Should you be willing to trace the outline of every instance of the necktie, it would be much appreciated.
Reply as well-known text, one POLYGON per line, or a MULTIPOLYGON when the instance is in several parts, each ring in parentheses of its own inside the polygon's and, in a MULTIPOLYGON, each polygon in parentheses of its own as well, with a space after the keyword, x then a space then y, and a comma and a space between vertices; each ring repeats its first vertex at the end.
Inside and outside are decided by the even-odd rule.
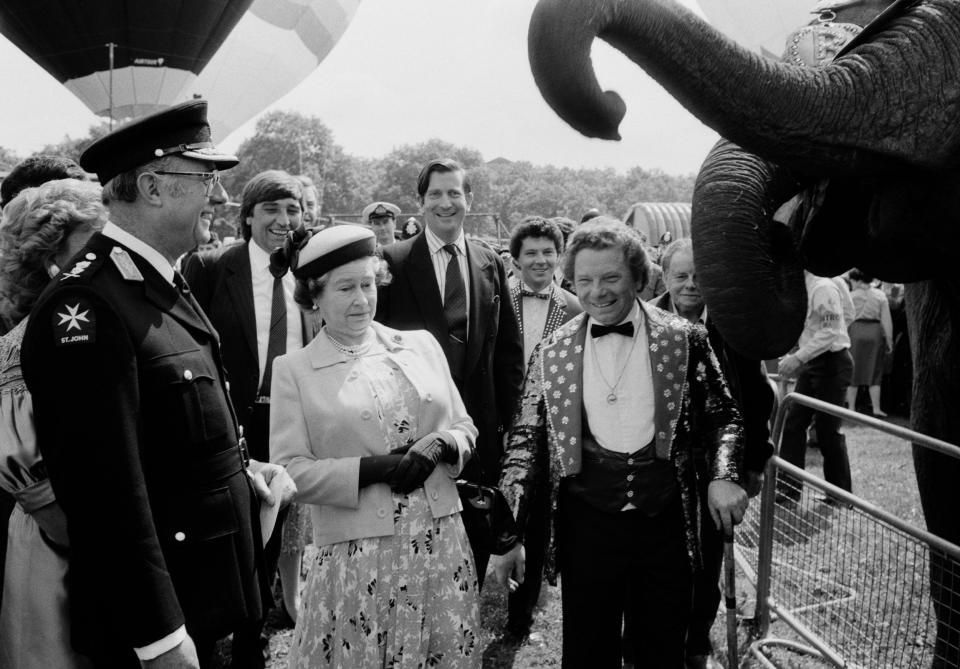
POLYGON ((529 297, 546 300, 549 299, 550 295, 549 293, 545 293, 535 292, 524 289, 521 289, 521 297, 529 297))
POLYGON ((632 322, 627 322, 617 325, 607 326, 595 323, 591 327, 591 337, 598 338, 610 334, 618 334, 632 338, 634 333, 634 327, 632 322))
POLYGON ((175 270, 173 279, 174 285, 180 293, 186 296, 190 294, 190 290, 188 285, 184 277, 180 272, 175 270))
POLYGON ((444 313, 448 328, 448 334, 460 343, 466 343, 467 331, 466 291, 457 255, 457 248, 453 243, 442 247, 450 256, 446 271, 444 298, 444 313))
POLYGON ((270 326, 265 368, 259 394, 263 397, 269 397, 273 362, 276 357, 285 353, 287 334, 287 324, 286 303, 281 276, 276 276, 274 279, 272 296, 270 326))

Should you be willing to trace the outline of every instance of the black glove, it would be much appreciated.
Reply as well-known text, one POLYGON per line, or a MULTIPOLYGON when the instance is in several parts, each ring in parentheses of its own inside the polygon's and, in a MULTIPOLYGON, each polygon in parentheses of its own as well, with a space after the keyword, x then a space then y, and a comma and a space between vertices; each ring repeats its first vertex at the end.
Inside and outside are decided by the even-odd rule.
POLYGON ((360 458, 359 469, 359 488, 363 488, 376 483, 390 483, 394 476, 397 468, 404 456, 397 454, 387 454, 389 455, 365 456, 360 458))
POLYGON ((449 433, 433 432, 420 439, 409 448, 397 467, 392 484, 392 489, 396 492, 403 494, 408 494, 422 485, 434 470, 438 462, 443 461, 456 463, 459 455, 454 439, 449 433))

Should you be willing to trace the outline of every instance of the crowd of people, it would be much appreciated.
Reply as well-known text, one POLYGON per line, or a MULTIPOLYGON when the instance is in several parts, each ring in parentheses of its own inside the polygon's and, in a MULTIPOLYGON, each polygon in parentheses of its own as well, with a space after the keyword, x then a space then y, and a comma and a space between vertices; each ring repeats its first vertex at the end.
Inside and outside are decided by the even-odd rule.
MULTIPOLYGON (((309 179, 270 169, 251 178, 239 195, 240 242, 223 245, 209 235, 215 207, 229 201, 218 175, 239 162, 212 144, 203 100, 194 100, 122 127, 92 144, 77 163, 53 156, 29 159, 4 179, 0 255, 0 311, 7 330, 0 340, 0 485, 7 528, 0 608, 0 667, 210 667, 218 640, 233 634, 231 667, 264 667, 263 627, 267 611, 276 605, 294 632, 289 667, 480 667, 480 594, 488 567, 509 591, 506 633, 522 639, 532 626, 543 582, 562 583, 563 667, 717 667, 709 634, 718 608, 723 543, 764 483, 773 395, 762 364, 727 347, 699 292, 693 248, 688 238, 651 247, 640 232, 595 211, 579 222, 529 216, 513 228, 507 250, 464 235, 463 223, 473 198, 469 175, 457 162, 439 157, 424 166, 415 185, 422 223, 387 201, 365 206, 359 225, 318 226, 317 188, 309 179), (466 517, 458 480, 499 491, 509 517, 494 543, 479 540, 466 517)), ((893 337, 888 301, 867 276, 853 271, 851 291, 837 281, 808 275, 809 314, 797 351, 778 363, 799 391, 853 407, 858 385, 867 386, 876 416, 880 411, 879 380, 893 337)), ((850 490, 849 465, 838 422, 815 419, 827 480, 850 490)), ((810 415, 797 410, 788 417, 781 454, 802 467, 810 415)))

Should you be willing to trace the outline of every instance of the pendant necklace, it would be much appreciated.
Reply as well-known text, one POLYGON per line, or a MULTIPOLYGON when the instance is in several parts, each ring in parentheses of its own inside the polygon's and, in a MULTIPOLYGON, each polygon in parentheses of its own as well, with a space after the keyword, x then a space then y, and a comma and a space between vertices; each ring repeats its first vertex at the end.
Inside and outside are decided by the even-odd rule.
POLYGON ((626 371, 636 345, 638 338, 635 336, 629 352, 622 369, 614 384, 611 385, 606 379, 599 361, 596 351, 596 341, 594 341, 591 349, 598 374, 603 382, 608 388, 609 391, 606 397, 606 402, 611 405, 615 404, 618 400, 616 390, 620 383, 626 371))

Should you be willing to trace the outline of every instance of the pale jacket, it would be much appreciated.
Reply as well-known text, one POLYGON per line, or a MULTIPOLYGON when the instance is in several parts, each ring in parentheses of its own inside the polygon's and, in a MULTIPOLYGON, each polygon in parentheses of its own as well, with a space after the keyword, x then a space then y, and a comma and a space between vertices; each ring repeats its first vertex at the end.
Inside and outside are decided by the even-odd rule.
MULTIPOLYGON (((311 505, 315 544, 322 546, 354 539, 393 535, 394 529, 392 492, 385 482, 358 489, 360 457, 389 453, 377 416, 377 408, 370 387, 356 369, 356 363, 337 350, 322 332, 307 347, 276 358, 272 376, 270 434, 271 461, 285 467, 299 489, 294 501, 311 505)), ((398 331, 375 322, 371 326, 390 359, 395 361, 421 398, 416 439, 438 430, 454 432, 460 456, 457 465, 440 463, 422 486, 434 519, 462 511, 454 481, 475 447, 477 431, 453 382, 442 349, 428 331, 398 331)))

